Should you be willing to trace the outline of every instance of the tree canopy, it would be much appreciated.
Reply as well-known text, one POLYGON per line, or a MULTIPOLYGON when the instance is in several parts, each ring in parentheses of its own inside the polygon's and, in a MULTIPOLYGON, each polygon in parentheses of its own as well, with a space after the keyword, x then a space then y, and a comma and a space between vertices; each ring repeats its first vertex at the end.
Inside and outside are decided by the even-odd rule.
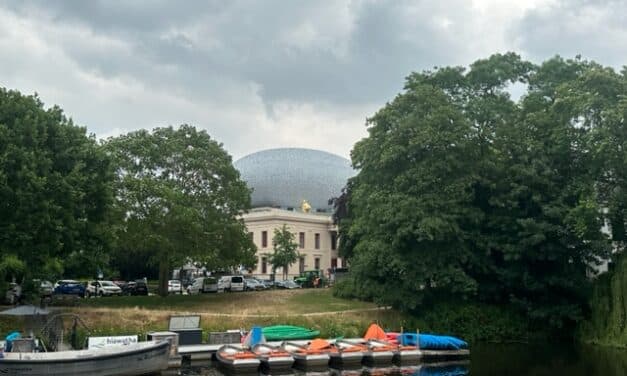
POLYGON ((285 224, 280 228, 275 228, 273 238, 273 253, 269 259, 273 269, 273 275, 278 267, 282 267, 283 279, 287 278, 289 266, 296 262, 298 260, 299 254, 297 250, 298 245, 295 240, 295 236, 288 228, 285 224))
POLYGON ((468 67, 446 67, 409 75, 404 91, 367 121, 369 136, 356 143, 351 155, 358 175, 350 180, 343 197, 336 201, 341 237, 340 252, 350 259, 352 282, 344 286, 354 295, 411 310, 436 299, 470 299, 515 305, 533 319, 547 320, 557 327, 581 319, 590 285, 588 276, 600 258, 608 258, 612 244, 624 249, 627 199, 625 188, 627 128, 627 74, 580 59, 565 60, 557 56, 537 66, 509 52, 477 61, 468 67), (604 223, 609 223, 612 233, 609 237, 602 230, 604 223), (512 93, 522 93, 519 99, 512 99, 512 93))
POLYGON ((77 126, 65 117, 61 109, 57 107, 46 109, 37 96, 24 96, 18 92, 0 88, 0 259, 4 260, 1 270, 16 270, 16 266, 22 265, 21 270, 35 277, 53 278, 62 276, 64 264, 76 260, 82 260, 80 267, 85 276, 95 275, 97 268, 108 262, 107 255, 112 241, 108 223, 112 198, 112 171, 109 160, 98 146, 94 138, 86 134, 85 128, 77 126))
POLYGON ((105 148, 117 166, 116 177, 116 210, 123 219, 118 232, 122 252, 135 253, 142 257, 149 255, 148 261, 159 266, 160 292, 166 294, 170 268, 175 263, 182 264, 188 257, 204 264, 210 269, 233 267, 241 264, 254 265, 255 247, 246 232, 244 222, 237 216, 250 207, 250 192, 232 164, 231 158, 218 143, 205 132, 188 125, 177 127, 157 128, 152 131, 141 130, 107 140, 105 148))

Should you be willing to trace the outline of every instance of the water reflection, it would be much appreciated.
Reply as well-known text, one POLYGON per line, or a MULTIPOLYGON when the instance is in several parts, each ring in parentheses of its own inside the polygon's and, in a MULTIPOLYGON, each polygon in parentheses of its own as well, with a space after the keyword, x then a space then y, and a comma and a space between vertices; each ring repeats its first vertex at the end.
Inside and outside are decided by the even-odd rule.
MULTIPOLYGON (((416 366, 400 367, 374 368, 364 367, 352 369, 332 369, 322 372, 305 372, 294 369, 292 374, 282 376, 389 376, 463 376, 468 375, 468 362, 446 362, 448 363, 426 364, 416 366)), ((230 374, 206 362, 192 364, 185 368, 172 374, 182 376, 240 376, 239 374, 235 375, 230 374)), ((258 376, 264 376, 260 374, 258 376)))
POLYGON ((627 376, 627 350, 601 347, 597 346, 577 346, 570 344, 559 344, 531 345, 514 344, 508 345, 480 344, 474 345, 471 352, 470 375, 475 376, 556 376, 560 375, 579 376, 627 376))
MULTIPOLYGON (((559 376, 563 375, 576 376, 627 376, 627 350, 588 346, 575 346, 567 344, 522 345, 477 344, 472 348, 470 362, 454 362, 431 364, 424 364, 412 367, 362 368, 347 370, 331 370, 315 373, 307 373, 295 371, 289 376, 382 376, 386 375, 415 376, 460 376, 464 375, 475 376, 559 376)), ((207 361, 203 361, 180 370, 173 371, 170 375, 185 376, 226 376, 226 374, 217 369, 207 361)))

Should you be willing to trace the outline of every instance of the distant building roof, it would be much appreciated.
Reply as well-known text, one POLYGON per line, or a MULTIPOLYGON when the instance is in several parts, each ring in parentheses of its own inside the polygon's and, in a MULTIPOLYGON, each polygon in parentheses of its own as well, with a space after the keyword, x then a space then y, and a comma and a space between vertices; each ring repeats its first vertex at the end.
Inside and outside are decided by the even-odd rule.
POLYGON ((299 148, 281 148, 265 150, 248 155, 235 162, 235 166, 240 172, 242 178, 252 190, 252 207, 279 207, 285 209, 293 208, 299 211, 303 200, 307 201, 312 208, 312 212, 321 211, 330 212, 331 207, 328 203, 329 199, 340 195, 341 190, 355 173, 348 160, 337 155, 318 150, 299 148))

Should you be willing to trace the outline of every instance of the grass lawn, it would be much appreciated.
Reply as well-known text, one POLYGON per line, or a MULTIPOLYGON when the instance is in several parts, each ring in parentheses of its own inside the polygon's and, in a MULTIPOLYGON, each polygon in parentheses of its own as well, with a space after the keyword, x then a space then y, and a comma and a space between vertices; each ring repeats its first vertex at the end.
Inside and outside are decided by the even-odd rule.
POLYGON ((377 308, 373 303, 342 299, 333 297, 331 289, 296 289, 294 290, 280 290, 190 295, 172 295, 163 298, 158 296, 132 296, 93 298, 81 300, 78 307, 109 308, 135 308, 155 310, 182 311, 204 313, 218 313, 238 315, 279 315, 302 314, 318 312, 332 312, 348 310, 377 308))
MULTIPOLYGON (((156 296, 124 297, 112 297, 80 299, 78 306, 60 308, 78 314, 91 329, 91 335, 106 335, 137 334, 141 336, 150 331, 166 329, 169 315, 193 313, 201 315, 201 324, 206 336, 209 331, 221 331, 240 328, 248 329, 254 325, 268 326, 282 324, 303 326, 321 331, 321 335, 327 337, 345 336, 349 337, 361 336, 371 322, 377 322, 389 328, 398 328, 404 325, 405 316, 393 310, 376 310, 377 306, 372 303, 341 299, 333 296, 331 289, 301 289, 296 290, 275 290, 269 291, 170 296, 163 298, 156 296)), ((0 335, 19 327, 19 323, 6 319, 0 319, 0 335)))

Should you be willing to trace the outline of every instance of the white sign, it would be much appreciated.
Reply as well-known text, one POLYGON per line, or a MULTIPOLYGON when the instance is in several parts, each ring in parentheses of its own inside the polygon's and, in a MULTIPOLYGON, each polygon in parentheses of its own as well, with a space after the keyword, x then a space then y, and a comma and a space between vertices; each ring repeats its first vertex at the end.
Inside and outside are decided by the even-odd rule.
POLYGON ((138 337, 136 334, 131 336, 122 336, 100 337, 89 337, 88 342, 88 349, 96 349, 109 347, 116 346, 124 346, 137 343, 138 341, 138 337))

